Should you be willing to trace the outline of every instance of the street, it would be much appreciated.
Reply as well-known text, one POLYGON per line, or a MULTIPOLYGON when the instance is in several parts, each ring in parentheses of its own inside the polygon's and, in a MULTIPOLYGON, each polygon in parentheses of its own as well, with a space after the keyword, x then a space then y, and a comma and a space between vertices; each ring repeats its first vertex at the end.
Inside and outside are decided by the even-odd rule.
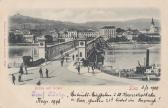
MULTIPOLYGON (((123 78, 119 78, 114 76, 103 73, 96 69, 95 72, 96 73, 89 72, 88 74, 88 71, 86 67, 81 67, 81 74, 78 74, 77 70, 76 70, 74 65, 73 67, 73 63, 70 59, 68 62, 64 61, 64 64, 62 68, 59 60, 55 60, 57 61, 52 61, 42 67, 43 77, 44 78, 40 78, 40 76, 39 71, 40 67, 36 67, 35 69, 28 70, 28 74, 27 75, 25 74, 22 75, 22 82, 17 82, 18 74, 15 74, 16 78, 16 84, 18 85, 37 84, 40 80, 40 84, 43 85, 122 85, 137 84, 141 84, 150 83, 148 82, 147 82, 135 80, 123 78), (49 78, 46 78, 45 70, 48 69, 49 73, 49 78)), ((91 72, 91 69, 90 70, 91 72)))

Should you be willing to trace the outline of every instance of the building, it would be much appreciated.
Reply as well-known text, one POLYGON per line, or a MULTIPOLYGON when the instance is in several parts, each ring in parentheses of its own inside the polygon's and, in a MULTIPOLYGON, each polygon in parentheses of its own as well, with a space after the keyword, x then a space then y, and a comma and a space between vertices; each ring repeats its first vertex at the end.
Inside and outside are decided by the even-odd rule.
POLYGON ((152 17, 150 28, 146 30, 146 31, 145 35, 150 37, 159 38, 160 38, 160 28, 156 26, 154 21, 152 17))
POLYGON ((32 43, 34 42, 34 36, 30 34, 25 34, 27 35, 23 35, 23 36, 25 40, 25 42, 32 43))
POLYGON ((59 37, 58 38, 60 42, 63 42, 72 41, 72 40, 77 38, 77 32, 75 31, 69 30, 71 31, 65 30, 59 32, 59 37))
POLYGON ((90 29, 88 30, 79 30, 81 31, 75 30, 66 30, 60 31, 59 41, 60 40, 61 40, 65 42, 75 40, 79 38, 83 38, 89 40, 94 38, 97 37, 98 33, 95 31, 90 29))
POLYGON ((130 41, 136 38, 137 38, 140 33, 137 29, 130 29, 126 30, 125 32, 123 32, 122 36, 124 36, 130 41))
POLYGON ((105 40, 112 38, 116 38, 116 27, 114 26, 105 26, 101 28, 100 27, 99 35, 103 37, 104 37, 105 40))
POLYGON ((23 31, 17 29, 16 31, 15 29, 14 33, 13 31, 14 35, 23 35, 24 34, 23 31))
POLYGON ((49 31, 49 36, 50 34, 53 38, 53 41, 58 41, 58 36, 59 38, 58 34, 59 35, 54 29, 53 31, 49 31))
POLYGON ((66 37, 72 40, 73 39, 77 39, 78 38, 78 34, 77 30, 68 30, 67 33, 68 33, 68 37, 66 37))
POLYGON ((92 39, 96 37, 97 37, 98 33, 95 31, 90 29, 88 30, 78 31, 78 37, 80 38, 84 38, 88 40, 92 39))
POLYGON ((159 32, 159 28, 156 26, 155 25, 153 18, 152 19, 150 28, 149 33, 158 33, 159 32))

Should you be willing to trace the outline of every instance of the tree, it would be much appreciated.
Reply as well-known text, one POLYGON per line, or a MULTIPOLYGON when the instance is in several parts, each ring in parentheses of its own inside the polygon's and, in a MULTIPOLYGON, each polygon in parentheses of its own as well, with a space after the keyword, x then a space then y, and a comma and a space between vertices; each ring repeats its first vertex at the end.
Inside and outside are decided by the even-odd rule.
POLYGON ((117 28, 116 31, 117 33, 124 32, 126 30, 119 28, 117 28))
POLYGON ((53 37, 50 35, 45 35, 46 42, 48 43, 52 43, 53 41, 53 37))
POLYGON ((25 42, 25 40, 23 36, 24 35, 18 34, 16 35, 12 32, 10 32, 9 35, 9 40, 8 38, 9 43, 21 43, 25 42))

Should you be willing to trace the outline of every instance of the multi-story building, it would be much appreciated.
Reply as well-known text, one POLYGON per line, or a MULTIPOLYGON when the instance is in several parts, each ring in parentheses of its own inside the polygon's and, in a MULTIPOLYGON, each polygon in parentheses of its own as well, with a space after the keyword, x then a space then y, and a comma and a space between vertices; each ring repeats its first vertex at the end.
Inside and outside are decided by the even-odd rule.
POLYGON ((131 41, 132 40, 136 38, 137 38, 140 33, 137 29, 132 30, 134 29, 130 29, 125 31, 122 33, 122 36, 126 37, 127 39, 131 41))
POLYGON ((78 34, 77 30, 69 30, 67 31, 68 35, 68 38, 71 39, 77 39, 78 38, 78 34))
POLYGON ((27 35, 23 35, 23 36, 25 40, 25 42, 32 43, 34 42, 34 36, 30 34, 25 34, 27 35))
POLYGON ((90 29, 88 30, 79 31, 78 34, 79 39, 80 38, 84 38, 89 40, 94 38, 97 37, 98 33, 96 31, 90 29))
POLYGON ((112 38, 116 38, 116 27, 114 26, 105 26, 101 28, 99 32, 99 35, 103 37, 104 37, 105 40, 112 38))
POLYGON ((58 35, 59 35, 54 29, 53 31, 49 31, 49 36, 50 34, 53 38, 53 41, 58 41, 58 35))

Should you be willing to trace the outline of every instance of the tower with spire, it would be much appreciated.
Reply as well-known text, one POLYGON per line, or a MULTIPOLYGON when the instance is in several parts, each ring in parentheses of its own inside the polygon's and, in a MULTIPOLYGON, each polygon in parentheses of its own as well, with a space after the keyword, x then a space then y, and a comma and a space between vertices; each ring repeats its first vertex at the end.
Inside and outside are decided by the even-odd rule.
POLYGON ((155 33, 156 31, 156 29, 155 24, 153 19, 152 17, 151 24, 149 32, 151 33, 155 33))
POLYGON ((155 25, 153 18, 152 17, 151 25, 155 25))

